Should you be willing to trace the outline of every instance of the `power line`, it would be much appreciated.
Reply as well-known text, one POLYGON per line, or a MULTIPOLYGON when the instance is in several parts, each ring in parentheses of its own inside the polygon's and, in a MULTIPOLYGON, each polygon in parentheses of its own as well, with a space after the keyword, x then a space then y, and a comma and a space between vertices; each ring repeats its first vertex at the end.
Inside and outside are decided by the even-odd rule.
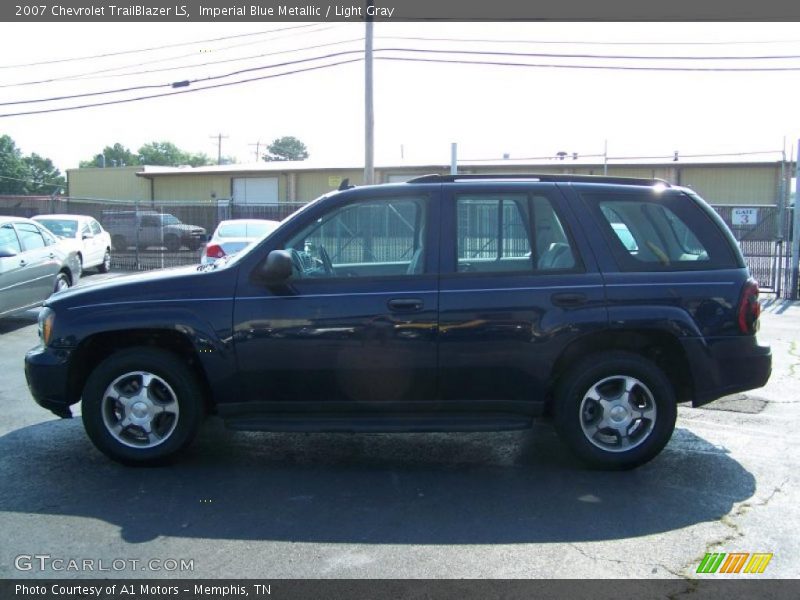
POLYGON ((743 45, 800 43, 800 40, 770 40, 748 41, 744 40, 730 41, 671 42, 646 41, 642 42, 626 41, 588 41, 584 40, 576 41, 516 39, 496 39, 462 38, 432 37, 420 36, 376 36, 376 39, 391 39, 425 41, 431 41, 481 43, 542 44, 620 46, 630 45, 635 46, 692 46, 715 45, 743 45))
POLYGON ((3 179, 27 183, 31 183, 39 185, 44 185, 52 187, 59 187, 57 188, 65 187, 65 183, 54 183, 47 181, 43 180, 39 181, 32 179, 26 179, 18 178, 7 176, 0 175, 0 179, 3 179))
MULTIPOLYGON (((237 62, 253 59, 305 51, 355 42, 363 40, 363 38, 354 38, 352 39, 285 50, 266 53, 244 57, 227 59, 216 61, 171 67, 167 67, 160 69, 154 69, 128 73, 109 75, 103 76, 107 78, 124 77, 136 75, 148 74, 185 69, 191 69, 218 64, 223 64, 231 62, 237 62)), ((0 85, 0 88, 16 87, 40 83, 48 83, 60 81, 68 81, 78 79, 91 79, 88 77, 75 77, 69 76, 66 77, 40 81, 0 85)))
POLYGON ((256 77, 238 81, 209 85, 203 87, 184 90, 177 92, 157 94, 90 104, 15 113, 0 114, 0 118, 16 116, 20 116, 68 111, 103 106, 127 103, 162 97, 178 95, 197 92, 247 83, 328 68, 332 67, 361 61, 361 58, 355 58, 322 65, 318 65, 286 72, 256 77))
POLYGON ((658 67, 636 66, 606 65, 556 64, 526 63, 519 63, 499 61, 474 61, 454 59, 394 57, 377 56, 376 59, 403 62, 423 62, 428 63, 497 66, 538 68, 569 69, 612 70, 642 71, 701 72, 769 72, 800 71, 800 67, 710 67, 658 67))
MULTIPOLYGON (((636 59, 701 60, 719 60, 735 58, 743 60, 766 59, 798 59, 800 55, 749 57, 693 57, 598 55, 590 54, 554 54, 464 50, 446 50, 411 48, 378 48, 375 53, 398 52, 424 54, 457 54, 473 56, 500 56, 534 58, 636 59)), ((421 59, 389 57, 378 57, 384 60, 402 60, 422 62, 440 62, 444 63, 549 68, 667 71, 720 71, 743 72, 772 71, 800 71, 800 66, 794 67, 660 67, 598 65, 541 64, 480 61, 421 59)), ((271 65, 259 66, 205 78, 159 84, 145 85, 54 97, 5 102, 0 103, 1 106, 38 103, 97 96, 164 87, 184 86, 203 81, 210 81, 250 72, 282 66, 287 66, 317 60, 358 53, 361 51, 354 50, 334 53, 271 65)), ((282 51, 270 54, 280 54, 292 51, 282 51)), ((320 45, 327 46, 341 43, 341 42, 320 45)))
POLYGON ((305 63, 313 61, 339 57, 344 55, 361 54, 361 50, 353 50, 334 53, 268 65, 259 66, 204 78, 159 84, 145 85, 101 91, 55 97, 6 102, 1 102, 0 106, 4 106, 47 102, 96 96, 167 87, 175 88, 188 86, 192 84, 222 79, 251 72, 305 63))
MULTIPOLYGON (((767 55, 707 55, 701 56, 669 55, 629 55, 609 54, 506 52, 483 50, 433 49, 413 48, 384 48, 383 51, 401 51, 410 52, 470 54, 492 56, 510 56, 544 58, 575 58, 621 60, 684 60, 688 61, 711 60, 736 60, 743 61, 766 60, 787 60, 800 58, 799 54, 767 55)), ((105 77, 121 77, 169 71, 235 62, 344 44, 363 40, 363 37, 292 49, 228 59, 171 67, 110 75, 105 77)), ((14 87, 87 78, 92 75, 107 73, 121 69, 195 56, 195 53, 129 65, 42 80, 0 85, 0 88, 14 87)), ((393 36, 384 36, 384 39, 416 39, 432 41, 446 41, 450 38, 424 38, 393 36)), ((246 44, 230 46, 219 50, 223 50, 253 44, 250 42, 246 44)), ((450 41, 467 41, 480 42, 488 40, 459 40, 453 39, 450 41)), ((510 40, 497 40, 505 43, 510 40)))
MULTIPOLYGON (((734 68, 716 67, 712 68, 696 67, 646 67, 609 65, 549 64, 523 63, 496 61, 474 61, 454 59, 395 57, 390 56, 376 56, 376 60, 383 60, 401 62, 420 62, 438 64, 452 64, 536 68, 569 69, 613 70, 634 71, 703 72, 771 72, 800 71, 800 67, 738 67, 734 68)), ((232 82, 205 86, 171 93, 158 94, 91 104, 14 113, 0 114, 0 118, 6 117, 48 113, 111 105, 218 88, 326 68, 356 62, 360 62, 363 58, 355 58, 318 66, 232 82)), ((358 51, 344 51, 323 56, 278 64, 251 68, 203 79, 172 83, 173 88, 177 85, 184 86, 194 82, 203 82, 232 76, 238 74, 339 56, 362 53, 358 51)), ((375 51, 404 51, 404 49, 382 49, 375 51)), ((115 93, 113 90, 104 93, 115 93)))
MULTIPOLYGON (((197 56, 196 52, 177 56, 169 57, 109 68, 62 76, 0 85, 0 88, 20 87, 65 81, 98 78, 91 76, 105 74, 105 78, 119 77, 160 72, 181 69, 199 67, 226 62, 232 62, 240 59, 231 59, 171 67, 139 71, 130 73, 120 73, 112 74, 113 71, 182 59, 197 56)), ((217 49, 217 51, 223 51, 235 48, 269 42, 286 36, 276 36, 278 37, 241 44, 237 44, 217 49)), ((318 33, 333 28, 333 26, 292 35, 294 37, 310 33, 318 33)), ((274 53, 286 53, 315 47, 309 47, 283 51, 274 53)), ((241 58, 242 60, 267 56, 272 53, 241 58)))
POLYGON ((313 24, 292 26, 258 32, 213 38, 165 45, 159 46, 86 56, 65 58, 46 61, 8 65, 0 65, 0 69, 4 69, 28 67, 86 60, 91 60, 116 56, 139 53, 211 42, 244 37, 254 36, 295 29, 299 29, 317 26, 319 24, 313 24))
POLYGON ((477 50, 442 49, 402 48, 382 48, 381 51, 398 51, 416 53, 481 55, 486 56, 505 56, 539 58, 574 58, 612 60, 683 60, 690 61, 707 60, 711 61, 720 60, 740 60, 744 61, 757 60, 778 60, 799 59, 800 55, 776 55, 742 56, 719 55, 715 56, 674 56, 652 55, 624 55, 602 54, 568 53, 541 53, 477 50))

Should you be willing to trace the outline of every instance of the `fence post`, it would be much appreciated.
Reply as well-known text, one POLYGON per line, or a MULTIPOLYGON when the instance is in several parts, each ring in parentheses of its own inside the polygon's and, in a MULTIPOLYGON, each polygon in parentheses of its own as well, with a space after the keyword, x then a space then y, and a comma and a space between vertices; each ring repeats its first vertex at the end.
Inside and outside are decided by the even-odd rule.
POLYGON ((135 201, 134 216, 133 220, 135 229, 135 259, 134 264, 135 270, 139 270, 140 265, 139 244, 140 217, 139 210, 139 201, 138 196, 135 201))
POLYGON ((798 152, 795 163, 795 200, 793 210, 793 222, 791 246, 792 247, 791 276, 791 284, 790 297, 794 300, 798 300, 798 269, 800 265, 800 163, 800 139, 798 139, 798 152))

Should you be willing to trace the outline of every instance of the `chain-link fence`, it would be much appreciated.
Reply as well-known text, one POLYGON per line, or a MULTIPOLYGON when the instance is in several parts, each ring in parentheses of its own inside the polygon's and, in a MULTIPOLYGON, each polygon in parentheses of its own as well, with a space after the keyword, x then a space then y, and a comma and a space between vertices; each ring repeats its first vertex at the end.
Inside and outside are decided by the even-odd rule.
POLYGON ((281 203, 243 206, 225 202, 214 204, 206 202, 132 202, 66 197, 16 197, 0 203, 0 214, 29 217, 41 214, 74 214, 94 217, 112 237, 112 268, 127 270, 146 270, 194 264, 198 264, 206 243, 221 221, 242 218, 280 221, 303 205, 302 203, 281 203))
MULTIPOLYGON (((95 217, 112 236, 112 268, 127 270, 146 270, 194 264, 198 263, 206 242, 222 220, 249 218, 280 221, 305 203, 235 204, 229 201, 210 202, 129 202, 69 197, 29 196, 0 197, 0 214, 29 217, 39 214, 80 214, 95 217)), ((713 207, 726 223, 738 241, 751 272, 764 290, 783 295, 789 294, 792 208, 781 209, 774 205, 741 205, 713 205, 713 207)), ((481 225, 492 229, 496 226, 487 221, 481 225)))

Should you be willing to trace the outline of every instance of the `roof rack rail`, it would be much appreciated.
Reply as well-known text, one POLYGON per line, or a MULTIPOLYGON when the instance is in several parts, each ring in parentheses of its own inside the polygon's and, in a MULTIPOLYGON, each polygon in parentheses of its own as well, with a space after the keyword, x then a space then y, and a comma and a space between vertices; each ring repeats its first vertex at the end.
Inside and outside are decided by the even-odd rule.
POLYGON ((664 180, 655 178, 651 179, 641 178, 592 175, 557 174, 465 174, 445 175, 431 174, 414 178, 406 182, 411 184, 424 183, 450 183, 460 181, 476 181, 511 180, 549 182, 588 183, 604 183, 626 185, 652 186, 657 185, 671 187, 670 183, 664 180))

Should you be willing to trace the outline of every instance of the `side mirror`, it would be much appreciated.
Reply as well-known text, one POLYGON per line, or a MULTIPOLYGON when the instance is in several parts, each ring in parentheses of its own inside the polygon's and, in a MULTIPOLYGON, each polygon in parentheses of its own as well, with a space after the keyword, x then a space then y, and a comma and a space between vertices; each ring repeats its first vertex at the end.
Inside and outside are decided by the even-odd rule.
POLYGON ((17 255, 16 251, 12 250, 12 248, 7 246, 3 246, 5 247, 0 247, 0 258, 9 258, 13 257, 17 255))
POLYGON ((292 274, 293 263, 290 252, 283 250, 274 250, 269 253, 261 269, 261 274, 266 282, 273 284, 282 283, 286 281, 292 274))
POLYGON ((82 240, 85 240, 90 239, 94 236, 91 234, 83 234, 82 236, 82 240))

